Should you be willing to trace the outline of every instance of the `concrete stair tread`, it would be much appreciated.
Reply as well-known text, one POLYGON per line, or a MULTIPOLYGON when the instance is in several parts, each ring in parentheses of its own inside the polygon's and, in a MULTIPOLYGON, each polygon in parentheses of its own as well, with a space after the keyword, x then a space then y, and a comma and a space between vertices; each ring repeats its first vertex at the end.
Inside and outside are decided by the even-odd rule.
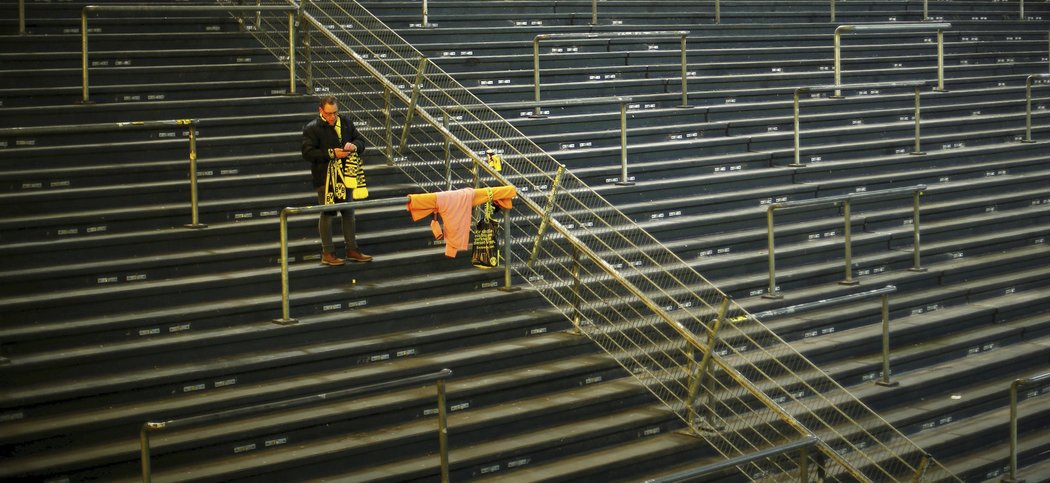
MULTIPOLYGON (((191 449, 196 441, 233 441, 258 433, 287 431, 306 424, 323 424, 326 420, 354 418, 421 405, 426 407, 434 404, 434 392, 432 386, 341 399, 273 413, 244 417, 233 421, 159 433, 152 438, 155 455, 191 449)), ((377 378, 387 379, 424 372, 463 357, 484 357, 473 351, 471 356, 458 355, 454 353, 425 355, 415 359, 379 364, 375 367, 360 366, 352 371, 342 371, 243 387, 234 386, 220 394, 213 393, 208 397, 214 401, 160 401, 150 404, 135 404, 125 408, 104 408, 77 416, 82 421, 89 421, 93 424, 119 424, 124 420, 171 418, 207 404, 232 404, 243 407, 245 401, 258 400, 261 394, 269 394, 268 399, 286 395, 302 394, 306 388, 316 387, 316 391, 335 389, 377 378)), ((455 376, 446 383, 447 397, 451 405, 456 401, 469 401, 480 395, 512 389, 522 384, 537 383, 558 377, 570 377, 598 370, 619 369, 607 356, 595 356, 562 358, 535 365, 525 373, 514 367, 468 376, 455 376)), ((599 390, 566 389, 517 402, 475 406, 469 411, 453 413, 453 421, 459 422, 457 430, 467 431, 473 426, 497 424, 507 417, 506 410, 518 415, 541 412, 570 410, 584 400, 592 404, 606 400, 613 400, 630 392, 638 393, 640 388, 628 378, 595 386, 599 390), (478 411, 485 413, 485 417, 478 416, 478 411)), ((88 454, 81 448, 71 447, 45 461, 32 458, 10 461, 12 472, 27 471, 38 465, 71 465, 99 459, 112 461, 133 454, 138 444, 136 437, 108 442, 88 454)), ((401 424, 420 434, 432 432, 430 422, 418 421, 401 424)), ((564 339, 564 334, 551 334, 547 339, 564 339)), ((65 424, 74 424, 77 420, 68 418, 65 424)))
MULTIPOLYGON (((597 417, 572 424, 549 428, 529 434, 488 442, 484 445, 468 447, 450 453, 450 465, 484 464, 483 461, 510 458, 516 453, 524 450, 519 447, 542 444, 545 439, 554 438, 562 443, 586 436, 593 432, 604 432, 624 425, 637 426, 658 424, 670 416, 663 407, 650 406, 597 417)), ((331 478, 325 478, 326 481, 356 481, 375 480, 396 481, 404 478, 408 475, 420 475, 431 474, 438 468, 433 468, 433 457, 426 457, 373 468, 360 472, 339 474, 331 478)))
MULTIPOLYGON (((529 465, 516 470, 479 479, 486 482, 511 482, 544 481, 560 478, 590 478, 589 473, 608 473, 620 470, 624 476, 632 473, 631 461, 644 461, 687 450, 706 449, 706 445, 697 438, 676 432, 672 432, 637 440, 633 442, 568 458, 563 458, 551 463, 533 466, 529 465)), ((707 458, 693 460, 692 465, 699 466, 716 463, 720 458, 712 456, 707 458)))
MULTIPOLYGON (((260 320, 253 323, 209 329, 196 329, 174 337, 162 337, 116 338, 110 343, 89 343, 81 345, 62 344, 51 349, 26 353, 8 353, 8 362, 0 367, 0 371, 37 370, 48 367, 61 367, 81 363, 96 362, 155 351, 160 352, 192 347, 203 349, 204 347, 277 336, 290 331, 268 320, 260 320)), ((466 307, 485 300, 494 303, 508 302, 507 296, 496 291, 453 296, 445 295, 438 300, 424 299, 419 301, 379 304, 363 309, 323 316, 303 317, 299 324, 313 331, 350 324, 366 323, 378 318, 378 314, 413 313, 435 312, 453 307, 453 302, 466 307)), ((89 320, 85 323, 95 322, 90 327, 95 330, 115 328, 105 320, 89 320)), ((240 301, 224 300, 216 304, 220 306, 238 305, 240 311, 249 310, 240 301)), ((51 329, 53 334, 69 337, 69 332, 59 327, 51 329)), ((272 306, 272 299, 268 297, 263 306, 272 306)), ((393 339, 387 338, 382 340, 389 344, 393 339)), ((302 355, 296 351, 292 356, 302 355)), ((6 339, 10 345, 12 339, 6 339)))

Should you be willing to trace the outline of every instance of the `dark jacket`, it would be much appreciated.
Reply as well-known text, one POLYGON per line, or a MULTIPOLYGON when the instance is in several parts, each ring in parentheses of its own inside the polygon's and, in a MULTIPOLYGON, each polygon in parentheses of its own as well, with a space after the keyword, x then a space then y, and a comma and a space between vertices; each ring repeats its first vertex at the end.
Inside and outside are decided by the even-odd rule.
POLYGON ((334 148, 340 148, 350 141, 357 146, 357 154, 363 157, 365 149, 365 141, 355 127, 352 121, 340 115, 341 139, 337 136, 334 126, 329 125, 318 114, 314 119, 305 125, 303 131, 301 152, 304 160, 311 164, 311 170, 313 186, 317 188, 324 186, 328 162, 335 159, 334 148))

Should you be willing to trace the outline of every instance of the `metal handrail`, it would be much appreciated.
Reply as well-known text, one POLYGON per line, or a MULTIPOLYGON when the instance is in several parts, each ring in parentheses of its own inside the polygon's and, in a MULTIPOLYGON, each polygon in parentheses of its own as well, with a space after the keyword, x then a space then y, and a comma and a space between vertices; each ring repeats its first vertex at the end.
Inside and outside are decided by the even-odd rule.
POLYGON ((1042 80, 1050 80, 1050 74, 1033 74, 1026 77, 1026 90, 1025 133, 1025 137, 1021 142, 1028 143, 1032 143, 1037 142, 1032 139, 1032 113, 1031 111, 1032 99, 1031 90, 1032 92, 1033 81, 1037 79, 1042 80))
MULTIPOLYGON (((282 318, 272 320, 272 322, 281 325, 292 325, 298 323, 298 319, 290 317, 290 304, 289 300, 290 284, 288 270, 288 217, 292 215, 331 212, 349 209, 392 206, 409 203, 410 197, 402 197, 337 203, 328 205, 317 205, 301 207, 287 207, 281 210, 279 217, 280 225, 281 298, 282 318)), ((510 257, 511 218, 509 213, 505 213, 503 218, 504 226, 504 267, 504 286, 499 290, 508 291, 514 291, 511 284, 510 257)))
MULTIPOLYGON (((534 101, 538 103, 541 99, 540 85, 539 46, 541 41, 586 40, 612 40, 618 38, 638 37, 649 38, 661 38, 676 37, 680 38, 681 66, 682 103, 680 107, 688 107, 687 76, 687 37, 690 31, 641 31, 637 32, 583 33, 545 34, 536 35, 533 40, 533 58, 534 70, 533 74, 534 86, 534 101)), ((538 104, 534 109, 533 117, 543 117, 538 104)))
POLYGON ((88 31, 88 14, 94 12, 126 12, 130 13, 149 12, 228 12, 237 11, 254 12, 269 11, 288 12, 289 44, 289 57, 288 61, 290 81, 289 93, 294 95, 296 91, 295 66, 295 15, 299 9, 295 6, 227 6, 183 5, 88 5, 83 7, 81 14, 82 72, 82 103, 90 103, 89 90, 88 31))
MULTIPOLYGON (((841 85, 841 34, 852 32, 903 32, 936 30, 937 38, 938 85, 934 90, 940 92, 945 92, 944 85, 944 63, 943 30, 950 29, 952 25, 948 23, 903 23, 899 24, 875 24, 853 25, 839 25, 834 32, 834 85, 841 85)), ((835 95, 839 96, 840 92, 836 90, 835 95)))
POLYGON ((876 384, 887 387, 893 387, 899 384, 890 380, 890 367, 889 354, 890 350, 889 335, 889 322, 888 295, 897 291, 896 286, 888 285, 883 288, 800 304, 774 309, 752 314, 755 318, 761 320, 779 316, 790 315, 804 311, 844 304, 876 296, 881 296, 882 314, 882 376, 876 384))
POLYGON ((796 441, 741 456, 726 459, 717 463, 707 465, 697 468, 682 471, 671 475, 645 480, 645 483, 676 483, 717 474, 732 468, 798 451, 800 455, 799 476, 801 482, 808 482, 808 475, 807 454, 808 450, 818 445, 821 441, 814 436, 809 435, 796 441))
MULTIPOLYGON (((793 97, 794 153, 794 162, 787 166, 798 167, 804 166, 800 160, 800 94, 808 92, 831 91, 833 90, 837 92, 841 89, 902 87, 913 87, 915 99, 914 115, 915 125, 915 150, 910 154, 917 155, 926 154, 921 151, 920 136, 920 88, 925 85, 926 81, 913 81, 907 82, 864 83, 829 86, 798 87, 794 91, 793 97)), ((841 95, 836 98, 843 98, 841 95)))
POLYGON ((1017 425, 1018 421, 1018 390, 1022 387, 1041 383, 1046 381, 1050 381, 1050 373, 1044 373, 1032 377, 1015 379, 1011 384, 1010 389, 1010 458, 1009 477, 1001 480, 1005 483, 1014 483, 1018 482, 1017 478, 1018 464, 1018 429, 1017 425))
POLYGON ((127 122, 47 126, 41 126, 6 128, 0 128, 0 137, 51 134, 56 132, 69 133, 87 133, 129 129, 144 129, 158 127, 178 127, 189 126, 188 136, 189 144, 189 173, 191 197, 191 222, 182 226, 194 229, 206 228, 207 224, 199 223, 199 217, 196 136, 197 119, 179 119, 175 120, 141 121, 127 122))
POLYGON ((18 0, 18 16, 19 34, 22 35, 26 34, 25 25, 25 7, 24 0, 18 0))
POLYGON ((767 208, 767 229, 768 251, 769 281, 767 292, 762 297, 776 299, 783 298, 781 291, 776 287, 775 266, 774 218, 773 212, 777 209, 824 205, 842 203, 844 220, 845 272, 845 278, 838 283, 845 285, 855 285, 860 283, 852 277, 851 201, 855 199, 884 197, 896 195, 902 193, 913 193, 913 239, 914 245, 913 266, 908 270, 915 271, 926 271, 920 265, 920 255, 919 198, 928 185, 920 185, 869 192, 862 192, 833 196, 770 204, 767 208))
POLYGON ((445 368, 437 372, 351 388, 242 407, 165 421, 150 421, 143 424, 140 430, 140 447, 142 478, 143 483, 151 483, 152 471, 150 452, 150 432, 160 430, 198 425, 236 417, 248 416, 272 410, 293 408, 324 401, 332 400, 348 396, 357 396, 432 382, 436 382, 437 394, 439 447, 442 482, 449 482, 447 414, 445 399, 445 379, 452 375, 452 370, 445 368))

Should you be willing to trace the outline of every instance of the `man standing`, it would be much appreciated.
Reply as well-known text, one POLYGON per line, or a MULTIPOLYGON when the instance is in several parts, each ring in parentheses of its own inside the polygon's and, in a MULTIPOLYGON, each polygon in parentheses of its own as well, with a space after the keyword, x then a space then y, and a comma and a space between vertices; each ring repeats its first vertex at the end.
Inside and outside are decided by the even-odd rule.
MULTIPOLYGON (((326 192, 326 177, 329 172, 329 163, 339 162, 352 154, 363 155, 366 143, 350 120, 339 114, 338 103, 332 95, 321 99, 318 108, 319 116, 306 124, 303 130, 302 145, 302 156, 311 166, 312 182, 317 194, 319 204, 325 204, 326 192)), ((340 211, 347 258, 355 262, 369 262, 373 258, 360 251, 355 239, 355 217, 353 209, 345 209, 340 211)), ((323 250, 321 264, 335 266, 343 265, 346 261, 336 256, 332 236, 332 220, 335 216, 330 212, 321 212, 318 225, 323 250)))

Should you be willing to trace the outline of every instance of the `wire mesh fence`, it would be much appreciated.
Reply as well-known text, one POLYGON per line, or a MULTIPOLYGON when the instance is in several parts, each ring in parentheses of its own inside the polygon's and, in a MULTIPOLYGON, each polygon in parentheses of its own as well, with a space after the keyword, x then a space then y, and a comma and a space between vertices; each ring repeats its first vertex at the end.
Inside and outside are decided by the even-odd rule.
MULTIPOLYGON (((923 451, 739 306, 686 263, 574 175, 354 0, 304 2, 296 19, 300 34, 295 53, 297 76, 312 95, 333 95, 347 108, 381 160, 400 169, 425 191, 513 184, 525 209, 513 212, 509 262, 515 274, 561 311, 581 333, 591 338, 723 456, 732 457, 774 447, 809 433, 820 438, 828 480, 896 480, 924 473, 928 480, 955 479, 940 464, 925 459, 923 451), (498 173, 484 163, 487 149, 502 156, 502 170, 498 173)), ((244 18, 244 24, 275 56, 287 60, 288 24, 286 16, 263 13, 256 18, 244 18)), ((750 464, 740 470, 754 480, 797 478, 799 461, 785 456, 750 464)))

